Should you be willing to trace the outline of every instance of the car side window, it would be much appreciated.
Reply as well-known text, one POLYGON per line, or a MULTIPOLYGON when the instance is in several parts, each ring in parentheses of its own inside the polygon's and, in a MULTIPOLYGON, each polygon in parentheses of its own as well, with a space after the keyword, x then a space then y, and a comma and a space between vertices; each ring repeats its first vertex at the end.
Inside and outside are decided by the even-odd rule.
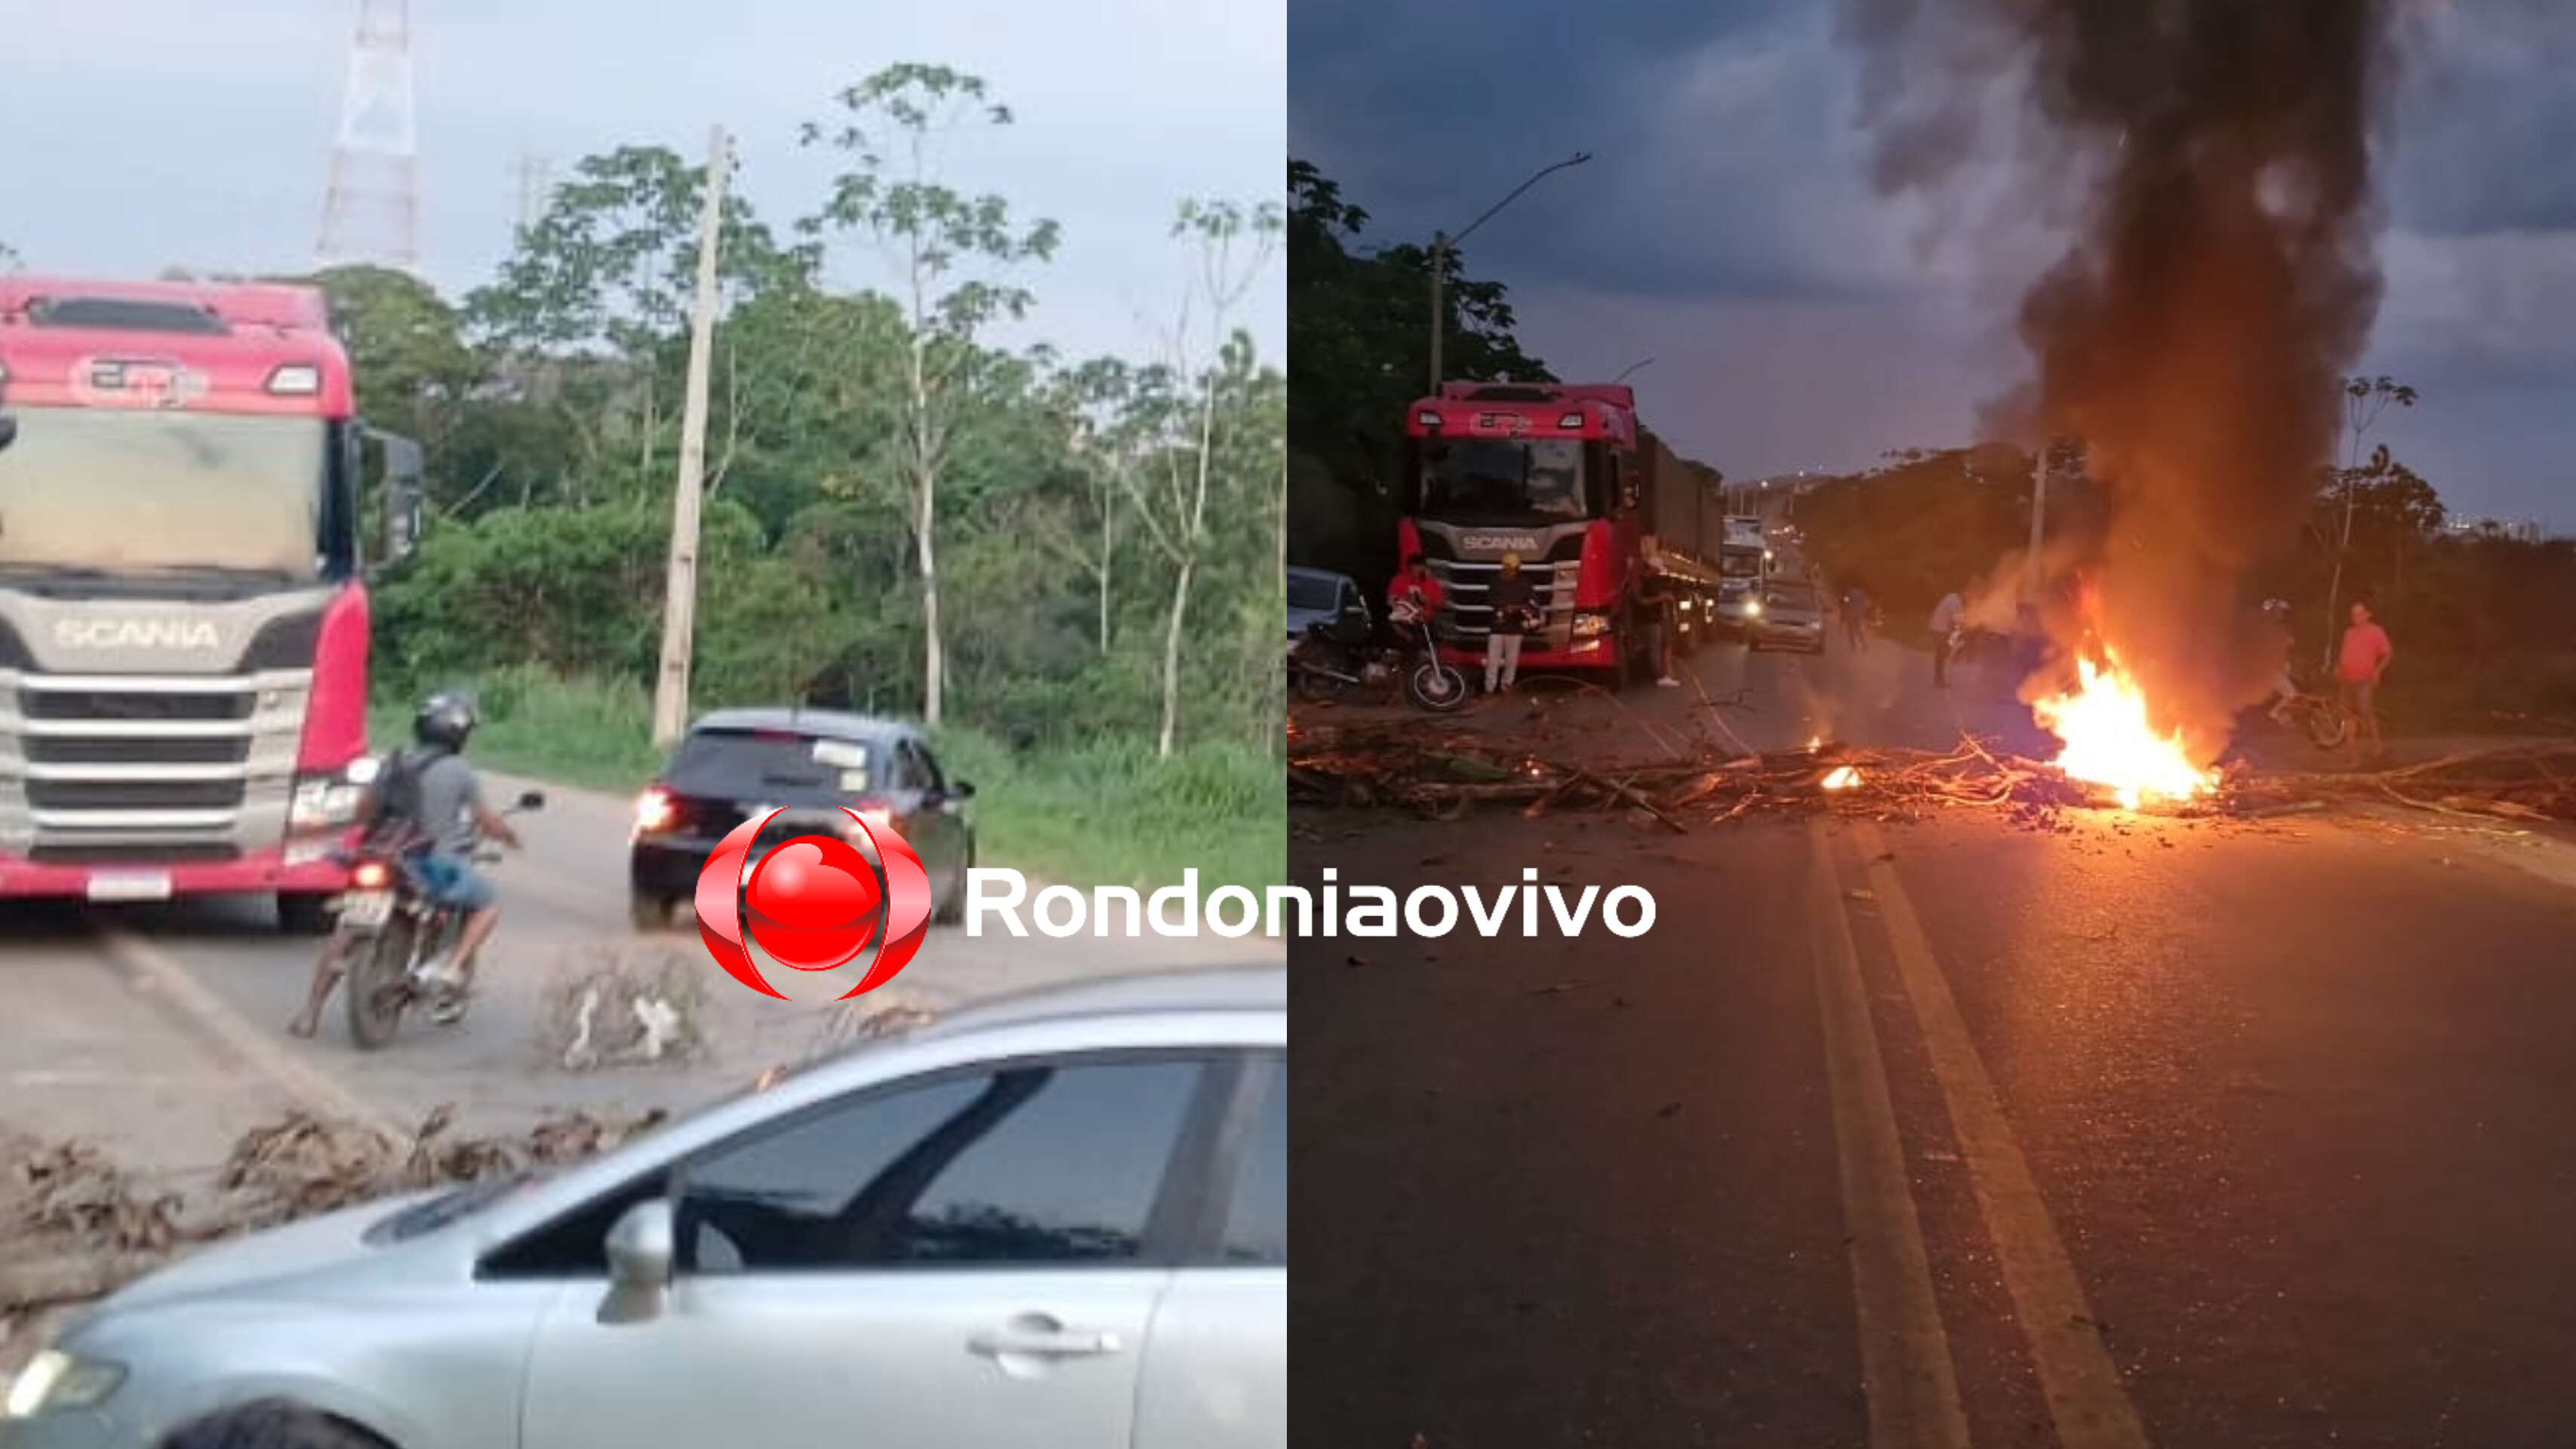
POLYGON ((852 1271, 955 1266, 1115 1264, 1137 1260, 1204 1069, 1197 1060, 1166 1059, 1017 1064, 857 1095, 691 1163, 682 1171, 678 1221, 682 1265, 697 1273, 852 1271))
POLYGON ((607 1275, 606 1239, 620 1218, 637 1204, 662 1195, 668 1186, 668 1172, 656 1170, 618 1187, 489 1254, 478 1267, 477 1277, 488 1280, 605 1279, 607 1275))
POLYGON ((1271 1057, 1258 1064, 1263 1096, 1244 1146, 1221 1242, 1221 1262, 1235 1266, 1285 1266, 1287 1259, 1287 1067, 1284 1058, 1271 1057))
POLYGON ((914 787, 933 794, 945 793, 945 781, 933 758, 925 747, 917 741, 906 740, 902 746, 903 752, 908 760, 914 787))

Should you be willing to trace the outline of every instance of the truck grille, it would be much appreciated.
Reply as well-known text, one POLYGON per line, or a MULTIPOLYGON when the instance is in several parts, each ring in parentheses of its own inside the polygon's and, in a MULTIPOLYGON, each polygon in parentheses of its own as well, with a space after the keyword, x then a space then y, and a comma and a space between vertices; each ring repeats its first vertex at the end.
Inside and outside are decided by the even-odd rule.
POLYGON ((0 847, 44 863, 168 865, 236 859, 284 840, 310 682, 309 670, 284 670, 234 675, 101 677, 0 671, 0 809, 0 847))
POLYGON ((57 735, 30 735, 23 740, 26 760, 35 765, 132 764, 241 764, 247 757, 250 741, 246 734, 222 736, 141 736, 107 737, 57 735))
POLYGON ((138 691, 22 689, 19 696, 20 710, 26 719, 44 721, 222 722, 245 721, 252 716, 255 697, 250 691, 138 691))
POLYGON ((28 856, 35 864, 67 866, 158 866, 227 862, 239 858, 240 851, 232 844, 217 842, 176 842, 143 844, 93 843, 56 839, 32 846, 28 856))
POLYGON ((26 783, 26 797, 31 808, 52 811, 103 810, 133 811, 156 810, 234 810, 241 805, 247 784, 243 778, 213 780, 169 779, 90 779, 30 778, 26 783))
MULTIPOLYGON (((1442 643, 1481 647, 1491 631, 1492 609, 1487 600, 1491 584, 1500 574, 1500 565, 1448 559, 1427 560, 1430 571, 1443 586, 1446 602, 1436 631, 1442 643)), ((1524 564, 1523 571, 1533 582, 1533 604, 1543 619, 1532 639, 1554 637, 1570 626, 1575 583, 1581 568, 1579 560, 1569 562, 1524 564)))

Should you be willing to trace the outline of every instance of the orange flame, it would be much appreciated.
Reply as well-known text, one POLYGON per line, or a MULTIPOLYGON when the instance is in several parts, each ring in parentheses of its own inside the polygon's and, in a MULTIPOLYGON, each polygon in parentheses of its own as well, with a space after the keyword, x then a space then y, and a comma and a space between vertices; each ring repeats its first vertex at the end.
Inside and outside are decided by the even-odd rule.
POLYGON ((2184 801, 2213 789, 2217 777, 2194 763, 2179 731, 2160 735, 2149 722, 2146 698, 2134 679, 2120 666, 2115 652, 2103 645, 2101 665, 2088 657, 2078 657, 2079 684, 2074 691, 2032 705, 2039 722, 2064 744, 2056 763, 2069 778, 2109 787, 2124 808, 2136 810, 2148 799, 2184 801))

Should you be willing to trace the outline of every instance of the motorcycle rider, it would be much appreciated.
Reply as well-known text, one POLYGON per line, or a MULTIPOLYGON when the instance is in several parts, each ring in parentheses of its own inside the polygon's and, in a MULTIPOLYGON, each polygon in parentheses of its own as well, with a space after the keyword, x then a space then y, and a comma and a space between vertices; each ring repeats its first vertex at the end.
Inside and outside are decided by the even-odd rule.
POLYGON ((2262 606, 2263 621, 2266 627, 2269 654, 2278 668, 2268 715, 2277 724, 2290 724, 2288 711, 2300 693, 2292 665, 2295 642, 2295 634, 2289 623, 2290 605, 2285 599, 2275 597, 2266 600, 2262 606))
MULTIPOLYGON (((374 847, 400 856, 432 899, 469 914, 452 956, 426 969, 436 994, 431 1007, 433 1019, 447 1024, 461 1018, 479 952, 497 926, 500 910, 493 887, 471 864, 477 834, 486 835, 515 850, 523 846, 514 829, 485 801, 480 776, 462 756, 479 718, 472 704, 457 694, 438 693, 423 702, 413 718, 414 747, 390 757, 359 803, 358 818, 374 847)), ((317 963, 305 1007, 287 1026, 291 1034, 309 1038, 317 1032, 320 1013, 344 972, 348 937, 335 932, 317 963)))
POLYGON ((1417 624, 1426 631, 1444 603, 1445 591, 1439 580, 1428 568, 1426 559, 1422 554, 1416 553, 1407 558, 1402 569, 1390 583, 1387 593, 1390 620, 1404 624, 1417 624))

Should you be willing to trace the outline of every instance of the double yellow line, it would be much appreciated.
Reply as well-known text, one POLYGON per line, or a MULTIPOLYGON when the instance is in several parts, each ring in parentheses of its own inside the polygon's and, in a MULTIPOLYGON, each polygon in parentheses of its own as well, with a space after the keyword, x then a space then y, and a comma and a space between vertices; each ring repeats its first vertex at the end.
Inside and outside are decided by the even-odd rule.
POLYGON ((2060 1442, 2064 1449, 2147 1449, 2149 1440, 2089 1308, 2080 1282, 1879 831, 1866 821, 1839 827, 1811 823, 1809 902, 1843 1197, 1848 1218, 1872 1449, 1968 1449, 1971 1440, 1869 1001, 1846 879, 1863 882, 1922 1040, 2060 1442))

